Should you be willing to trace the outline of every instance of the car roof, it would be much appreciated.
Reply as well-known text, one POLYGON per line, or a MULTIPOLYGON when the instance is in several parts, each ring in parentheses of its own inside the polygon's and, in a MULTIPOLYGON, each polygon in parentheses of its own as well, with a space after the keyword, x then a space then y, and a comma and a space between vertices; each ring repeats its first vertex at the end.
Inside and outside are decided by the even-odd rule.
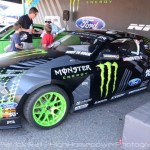
MULTIPOLYGON (((85 36, 89 38, 92 38, 102 40, 106 38, 106 39, 111 41, 122 38, 137 38, 142 37, 138 35, 133 33, 120 31, 112 30, 78 30, 76 31, 72 31, 71 34, 77 34, 75 35, 85 36)), ((105 39, 104 41, 106 41, 105 39)))

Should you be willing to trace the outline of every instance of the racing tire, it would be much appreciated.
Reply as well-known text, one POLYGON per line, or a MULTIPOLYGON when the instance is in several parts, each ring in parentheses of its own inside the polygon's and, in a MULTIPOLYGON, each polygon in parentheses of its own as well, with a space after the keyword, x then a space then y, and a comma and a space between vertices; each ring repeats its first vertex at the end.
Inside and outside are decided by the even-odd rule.
POLYGON ((23 112, 24 110, 24 115, 27 121, 32 125, 41 129, 48 129, 53 128, 57 126, 64 121, 70 109, 70 103, 69 98, 65 91, 59 87, 57 86, 46 86, 48 87, 43 87, 37 90, 30 95, 25 104, 24 107, 23 112))

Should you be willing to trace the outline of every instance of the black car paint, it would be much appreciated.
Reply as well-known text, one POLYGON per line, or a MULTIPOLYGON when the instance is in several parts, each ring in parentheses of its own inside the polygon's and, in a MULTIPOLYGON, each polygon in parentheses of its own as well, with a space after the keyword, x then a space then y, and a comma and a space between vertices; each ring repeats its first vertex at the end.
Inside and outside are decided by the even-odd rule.
MULTIPOLYGON (((0 126, 4 127, 4 124, 10 128, 20 127, 20 122, 17 121, 13 124, 8 125, 7 122, 9 120, 18 120, 22 112, 23 106, 28 96, 34 91, 43 86, 54 84, 64 88, 67 92, 72 102, 72 111, 87 107, 105 101, 118 98, 126 95, 130 94, 129 91, 133 91, 141 88, 145 89, 149 81, 149 77, 145 77, 145 73, 146 69, 150 69, 150 63, 149 65, 150 55, 149 50, 145 50, 143 47, 142 51, 143 51, 140 55, 142 59, 130 61, 124 61, 124 58, 131 56, 129 54, 118 58, 107 58, 101 57, 99 48, 89 57, 65 54, 65 51, 58 51, 54 49, 46 50, 36 49, 38 50, 31 50, 19 52, 14 52, 7 54, 1 54, 0 58, 1 78, 0 82, 5 82, 7 79, 7 89, 10 90, 15 81, 20 81, 16 84, 19 86, 15 87, 14 102, 18 103, 16 110, 18 113, 16 117, 6 118, 1 119, 6 123, 1 124, 0 122, 0 126), (141 83, 132 87, 127 84, 130 80, 135 78, 141 79, 141 83), (144 81, 148 81, 144 87, 140 86, 144 81), (102 78, 101 74, 102 70, 104 73, 102 78), (70 69, 69 73, 65 72, 65 71, 70 69), (102 63, 101 67, 97 66, 102 63), (64 75, 61 71, 64 70, 64 75), (104 67, 104 70, 101 68, 104 67), (102 85, 105 84, 106 86, 102 85)), ((117 39, 126 38, 142 40, 144 44, 147 44, 143 37, 132 34, 120 32, 117 32, 117 34, 109 34, 105 31, 96 31, 82 32, 79 31, 75 32, 71 32, 71 34, 79 35, 84 36, 91 38, 98 39, 104 43, 101 45, 101 49, 111 42, 117 39)), ((8 98, 5 98, 3 102, 7 102, 8 98)))

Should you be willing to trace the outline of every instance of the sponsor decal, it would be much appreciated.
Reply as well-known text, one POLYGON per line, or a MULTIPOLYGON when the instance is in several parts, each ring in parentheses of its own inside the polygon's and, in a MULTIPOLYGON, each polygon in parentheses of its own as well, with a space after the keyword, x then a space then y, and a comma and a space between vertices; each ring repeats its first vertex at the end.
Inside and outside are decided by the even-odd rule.
POLYGON ((106 99, 98 101, 95 101, 94 105, 95 104, 99 104, 104 102, 108 100, 106 99))
POLYGON ((150 77, 150 69, 147 69, 146 72, 146 77, 150 77))
POLYGON ((89 4, 111 4, 112 2, 112 0, 86 0, 86 3, 89 4))
POLYGON ((87 56, 91 56, 92 53, 83 51, 66 51, 66 54, 71 54, 80 55, 87 56))
POLYGON ((4 109, 15 109, 16 108, 18 104, 15 102, 7 102, 5 103, 1 103, 0 106, 1 107, 4 109))
POLYGON ((113 96, 111 99, 111 100, 119 98, 125 95, 125 93, 122 94, 113 96))
POLYGON ((96 37, 99 39, 105 41, 107 40, 107 37, 102 36, 98 36, 100 37, 96 37))
POLYGON ((130 24, 128 28, 128 29, 132 30, 145 31, 150 31, 150 25, 140 24, 130 24))
POLYGON ((15 120, 9 120, 11 121, 7 121, 7 124, 15 124, 15 120))
POLYGON ((103 57, 106 58, 117 59, 118 60, 119 59, 119 55, 115 55, 107 54, 103 54, 103 57))
POLYGON ((63 76, 64 81, 65 79, 69 79, 77 77, 80 77, 88 75, 88 73, 86 72, 84 73, 75 74, 71 75, 63 76))
POLYGON ((137 78, 130 80, 128 84, 130 86, 135 86, 141 83, 141 79, 137 78))
POLYGON ((14 105, 19 105, 13 101, 15 101, 15 97, 18 86, 22 76, 25 72, 24 70, 16 70, 18 71, 14 70, 9 71, 5 68, 3 68, 2 70, 1 68, 0 75, 0 82, 3 83, 3 88, 1 89, 6 89, 7 91, 7 84, 11 79, 11 78, 15 76, 14 80, 13 78, 13 83, 12 81, 8 91, 2 94, 4 95, 1 96, 0 107, 0 108, 4 107, 3 109, 7 108, 7 107, 11 109, 14 107, 17 107, 14 105))
POLYGON ((147 86, 147 85, 149 81, 150 80, 145 80, 147 81, 143 81, 140 86, 141 87, 147 86))
POLYGON ((128 94, 130 94, 141 91, 147 88, 148 87, 142 87, 142 88, 134 90, 129 92, 128 94))
POLYGON ((3 113, 9 113, 16 112, 16 109, 3 109, 3 113))
POLYGON ((1 109, 0 119, 1 118, 7 118, 14 117, 19 113, 16 113, 16 109, 1 109))
POLYGON ((148 50, 149 49, 149 45, 146 44, 145 46, 144 44, 144 48, 148 50))
POLYGON ((109 62, 105 62, 107 63, 97 65, 98 69, 99 67, 101 71, 100 75, 101 79, 100 92, 102 97, 103 96, 103 92, 105 87, 103 86, 105 86, 104 81, 105 83, 105 80, 107 80, 106 87, 106 90, 105 97, 108 95, 109 91, 109 85, 111 80, 113 80, 113 86, 112 93, 113 93, 116 87, 117 73, 118 68, 118 64, 115 62, 111 63, 109 62), (106 79, 105 75, 105 72, 107 68, 107 78, 108 79, 106 79), (113 79, 111 79, 111 75, 113 74, 114 75, 113 79), (113 72, 112 70, 113 68, 113 72))
POLYGON ((123 58, 123 61, 129 61, 140 60, 144 58, 141 56, 135 56, 133 57, 127 57, 123 58))
POLYGON ((62 76, 63 79, 70 79, 71 78, 84 76, 88 74, 89 73, 87 72, 92 70, 90 66, 91 65, 81 65, 83 66, 70 67, 72 66, 65 68, 67 67, 65 67, 61 69, 55 69, 54 72, 55 76, 62 76))
POLYGON ((12 113, 4 113, 2 116, 2 118, 5 118, 16 117, 17 114, 19 114, 14 112, 12 113))
POLYGON ((105 33, 112 35, 118 34, 117 33, 117 31, 115 31, 111 30, 113 31, 108 31, 105 33))
POLYGON ((70 0, 70 12, 74 12, 79 10, 80 0, 70 0))
POLYGON ((105 27, 105 23, 102 19, 90 16, 86 16, 88 17, 83 17, 79 18, 76 22, 76 26, 81 29, 85 30, 89 30, 87 29, 92 30, 99 30, 105 27))
POLYGON ((10 115, 10 117, 16 117, 17 114, 19 114, 15 112, 11 112, 10 115))
POLYGON ((82 86, 84 86, 88 85, 88 82, 82 82, 82 86))
POLYGON ((88 104, 83 104, 85 105, 76 106, 75 109, 76 110, 78 110, 88 107, 88 104))
POLYGON ((79 101, 75 104, 77 105, 81 105, 85 103, 87 103, 93 100, 91 99, 86 99, 88 100, 79 101))
MULTIPOLYGON (((79 8, 81 0, 70 0, 70 12, 75 12, 79 10, 79 8)), ((111 4, 112 2, 112 0, 86 0, 85 3, 88 4, 111 4)), ((82 2, 83 4, 83 1, 82 2)))

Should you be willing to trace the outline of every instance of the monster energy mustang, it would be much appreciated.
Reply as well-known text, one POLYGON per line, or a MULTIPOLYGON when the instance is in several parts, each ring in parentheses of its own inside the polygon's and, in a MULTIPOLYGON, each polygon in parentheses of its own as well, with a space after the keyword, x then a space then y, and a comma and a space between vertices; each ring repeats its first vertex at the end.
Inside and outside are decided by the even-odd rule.
MULTIPOLYGON (((150 90, 150 65, 149 63, 150 53, 145 51, 144 46, 141 52, 137 47, 142 38, 140 36, 132 35, 121 32, 106 31, 104 30, 88 31, 81 30, 83 31, 69 31, 67 35, 53 43, 51 48, 47 50, 40 49, 28 50, 17 52, 12 52, 1 54, 0 59, 0 129, 13 128, 21 127, 21 116, 24 115, 27 121, 32 125, 39 128, 46 129, 55 127, 65 120, 68 113, 81 109, 110 100, 112 100, 146 89, 150 90), (127 53, 124 49, 119 53, 121 49, 119 45, 123 46, 125 42, 132 45, 130 51, 134 50, 131 56, 128 49, 127 53)), ((75 3, 80 1, 72 0, 71 4, 75 5, 75 3)))

